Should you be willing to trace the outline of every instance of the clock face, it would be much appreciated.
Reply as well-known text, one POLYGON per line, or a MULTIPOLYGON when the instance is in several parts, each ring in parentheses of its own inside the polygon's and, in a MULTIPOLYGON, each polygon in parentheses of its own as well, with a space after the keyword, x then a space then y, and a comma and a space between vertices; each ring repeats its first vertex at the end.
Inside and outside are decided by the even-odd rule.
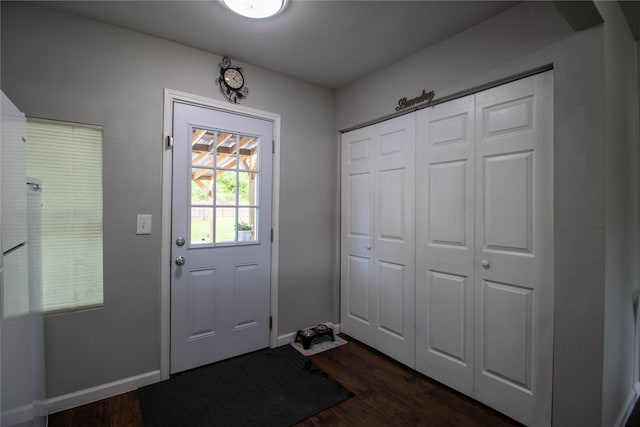
POLYGON ((225 84, 232 89, 240 89, 244 84, 244 79, 242 73, 238 69, 234 68, 229 68, 224 71, 223 76, 225 84))
POLYGON ((231 60, 225 56, 220 64, 219 76, 216 80, 224 97, 230 102, 236 104, 241 100, 247 97, 249 90, 245 85, 244 76, 240 67, 231 66, 231 60))

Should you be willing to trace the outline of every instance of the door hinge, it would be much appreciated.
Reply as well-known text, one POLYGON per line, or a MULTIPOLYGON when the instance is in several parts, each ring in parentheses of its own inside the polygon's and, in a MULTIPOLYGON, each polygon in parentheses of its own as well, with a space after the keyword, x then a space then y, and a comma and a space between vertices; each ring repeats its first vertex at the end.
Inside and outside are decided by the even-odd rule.
POLYGON ((275 153, 275 140, 272 140, 272 153, 276 154, 275 153))
POLYGON ((270 241, 273 242, 274 235, 274 231, 272 227, 270 231, 270 241))
POLYGON ((166 148, 168 149, 173 147, 174 140, 173 136, 169 135, 167 135, 166 140, 166 148))
POLYGON ((272 330, 273 324, 273 320, 272 316, 269 316, 269 330, 272 330))

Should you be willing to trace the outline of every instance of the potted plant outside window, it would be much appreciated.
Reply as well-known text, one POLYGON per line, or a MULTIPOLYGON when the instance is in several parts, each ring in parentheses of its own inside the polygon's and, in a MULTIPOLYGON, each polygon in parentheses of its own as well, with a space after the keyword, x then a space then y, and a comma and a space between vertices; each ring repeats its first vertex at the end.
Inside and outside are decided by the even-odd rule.
POLYGON ((244 241, 250 241, 251 239, 252 227, 251 225, 246 223, 246 222, 241 221, 237 224, 238 240, 239 242, 244 241))

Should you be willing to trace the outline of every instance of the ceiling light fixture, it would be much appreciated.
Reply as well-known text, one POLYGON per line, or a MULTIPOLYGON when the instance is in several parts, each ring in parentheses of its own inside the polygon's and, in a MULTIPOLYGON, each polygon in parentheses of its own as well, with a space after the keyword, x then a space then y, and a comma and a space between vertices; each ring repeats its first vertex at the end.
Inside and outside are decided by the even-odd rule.
POLYGON ((281 12, 284 8, 288 0, 221 0, 223 4, 233 11, 243 16, 255 19, 267 18, 275 15, 281 12))

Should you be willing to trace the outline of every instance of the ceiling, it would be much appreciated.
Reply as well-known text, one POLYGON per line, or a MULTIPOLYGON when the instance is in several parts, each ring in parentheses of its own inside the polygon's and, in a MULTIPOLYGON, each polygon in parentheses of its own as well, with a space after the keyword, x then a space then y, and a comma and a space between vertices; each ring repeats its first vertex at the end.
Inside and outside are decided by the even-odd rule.
POLYGON ((236 16, 216 0, 204 1, 45 1, 33 2, 50 9, 70 13, 176 42, 216 54, 229 56, 233 62, 239 61, 264 68, 333 89, 343 86, 368 74, 388 66, 485 20, 515 5, 518 1, 440 1, 290 0, 285 10, 275 17, 263 20, 255 20, 236 16))

